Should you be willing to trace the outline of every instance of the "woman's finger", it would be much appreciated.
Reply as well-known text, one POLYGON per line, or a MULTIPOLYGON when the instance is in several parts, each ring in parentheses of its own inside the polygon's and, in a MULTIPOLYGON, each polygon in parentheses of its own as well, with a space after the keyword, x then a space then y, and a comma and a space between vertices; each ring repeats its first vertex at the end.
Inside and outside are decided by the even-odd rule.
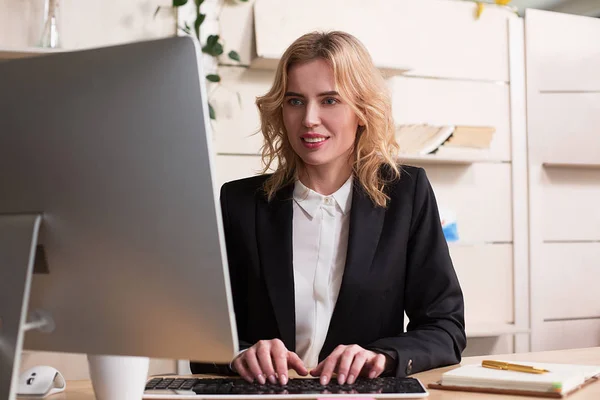
POLYGON ((243 356, 242 356, 253 378, 257 380, 261 385, 266 383, 265 377, 263 373, 257 358, 255 345, 253 347, 246 351, 243 356))
POLYGON ((371 379, 375 378, 381 375, 385 369, 386 357, 382 354, 378 354, 371 359, 366 367, 368 370, 368 377, 371 379))
POLYGON ((364 366, 368 359, 368 354, 366 350, 363 350, 354 355, 351 366, 348 373, 347 382, 349 384, 353 384, 358 376, 360 375, 362 371, 364 366))
POLYGON ((242 378, 251 383, 254 381, 254 377, 244 364, 243 358, 242 357, 238 357, 237 359, 233 361, 232 366, 234 371, 239 374, 242 378))
POLYGON ((287 384, 288 380, 288 351, 283 342, 277 339, 273 341, 271 351, 271 356, 273 364, 279 380, 279 383, 283 385, 287 384))
POLYGON ((302 360, 296 353, 289 351, 288 351, 287 355, 288 367, 289 369, 293 369, 301 376, 306 376, 308 373, 308 371, 304 364, 302 360))
POLYGON ((350 351, 346 351, 348 352, 343 353, 338 363, 337 374, 337 380, 339 384, 343 384, 347 382, 347 380, 354 358, 354 353, 350 351))
POLYGON ((256 351, 258 362, 262 372, 268 381, 273 384, 277 383, 277 380, 275 376, 275 370, 273 365, 271 352, 272 348, 271 344, 268 342, 259 342, 256 351))
POLYGON ((324 385, 328 384, 335 369, 339 361, 340 355, 333 353, 325 359, 323 363, 322 369, 320 373, 320 384, 324 385))

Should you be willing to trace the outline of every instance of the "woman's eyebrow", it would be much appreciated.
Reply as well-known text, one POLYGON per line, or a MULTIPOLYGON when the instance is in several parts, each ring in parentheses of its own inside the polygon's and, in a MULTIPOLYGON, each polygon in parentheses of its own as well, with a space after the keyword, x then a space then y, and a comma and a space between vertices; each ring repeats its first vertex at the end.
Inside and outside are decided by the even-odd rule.
MULTIPOLYGON (((336 91, 328 91, 320 93, 316 96, 320 97, 323 96, 333 96, 331 95, 339 96, 339 93, 336 91)), ((286 92, 284 96, 287 97, 305 97, 305 96, 299 93, 293 92, 286 92)))
POLYGON ((322 96, 339 96, 339 93, 336 91, 325 91, 327 92, 323 92, 318 95, 319 97, 322 96))

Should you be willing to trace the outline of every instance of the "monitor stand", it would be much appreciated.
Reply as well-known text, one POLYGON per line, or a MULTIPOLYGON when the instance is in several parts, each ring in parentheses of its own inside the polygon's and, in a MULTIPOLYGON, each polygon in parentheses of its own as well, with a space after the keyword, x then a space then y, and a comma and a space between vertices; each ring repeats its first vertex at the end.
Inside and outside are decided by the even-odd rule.
MULTIPOLYGON (((32 313, 34 320, 27 323, 30 292, 40 225, 42 220, 41 215, 13 215, 0 214, 0 399, 16 400, 21 358, 25 331, 36 329, 50 333, 54 330, 54 323, 50 315, 42 311, 32 313)), ((136 400, 142 398, 150 360, 146 357, 129 357, 88 355, 92 383, 97 400, 136 400)))
POLYGON ((39 229, 41 221, 41 215, 0 215, 0 399, 16 400, 16 396, 22 349, 25 330, 40 327, 39 323, 26 324, 31 283, 39 229))

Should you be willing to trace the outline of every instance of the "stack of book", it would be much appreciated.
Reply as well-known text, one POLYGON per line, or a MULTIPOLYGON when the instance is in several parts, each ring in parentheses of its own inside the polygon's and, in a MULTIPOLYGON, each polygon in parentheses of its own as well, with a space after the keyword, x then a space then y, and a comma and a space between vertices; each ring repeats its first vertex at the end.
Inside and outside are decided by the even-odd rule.
POLYGON ((469 149, 482 150, 489 149, 495 132, 495 128, 486 126, 465 126, 417 124, 403 124, 396 127, 396 140, 400 147, 400 152, 404 154, 421 155, 433 153, 440 151, 444 153, 453 153, 458 149, 469 149))
POLYGON ((451 147, 462 147, 484 149, 489 149, 495 132, 495 128, 486 126, 456 126, 451 137, 444 143, 444 146, 451 147))
POLYGON ((408 125, 399 125, 396 129, 396 140, 400 148, 400 152, 405 154, 422 155, 428 154, 436 151, 452 134, 454 130, 454 126, 449 125, 439 126, 424 124, 412 124, 408 125))

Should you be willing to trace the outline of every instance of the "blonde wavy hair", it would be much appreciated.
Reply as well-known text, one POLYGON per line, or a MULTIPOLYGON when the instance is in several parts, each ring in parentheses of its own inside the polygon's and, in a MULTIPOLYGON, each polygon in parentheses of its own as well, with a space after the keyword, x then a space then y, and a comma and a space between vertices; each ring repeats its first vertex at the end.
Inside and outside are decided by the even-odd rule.
POLYGON ((395 160, 398 150, 391 107, 391 100, 382 74, 374 65, 368 51, 358 39, 348 33, 337 31, 330 32, 314 32, 303 35, 291 44, 280 59, 276 72, 273 85, 266 95, 257 98, 256 103, 260 115, 261 129, 264 139, 262 150, 263 173, 267 172, 276 161, 277 167, 272 175, 266 180, 263 188, 269 201, 273 198, 278 190, 296 180, 298 176, 298 167, 302 165, 302 161, 292 148, 284 125, 282 107, 288 82, 287 74, 290 66, 320 59, 327 61, 332 67, 336 85, 342 99, 350 105, 364 126, 358 126, 353 152, 353 174, 372 201, 378 206, 386 207, 389 197, 385 192, 386 183, 399 178, 400 172, 395 160))

